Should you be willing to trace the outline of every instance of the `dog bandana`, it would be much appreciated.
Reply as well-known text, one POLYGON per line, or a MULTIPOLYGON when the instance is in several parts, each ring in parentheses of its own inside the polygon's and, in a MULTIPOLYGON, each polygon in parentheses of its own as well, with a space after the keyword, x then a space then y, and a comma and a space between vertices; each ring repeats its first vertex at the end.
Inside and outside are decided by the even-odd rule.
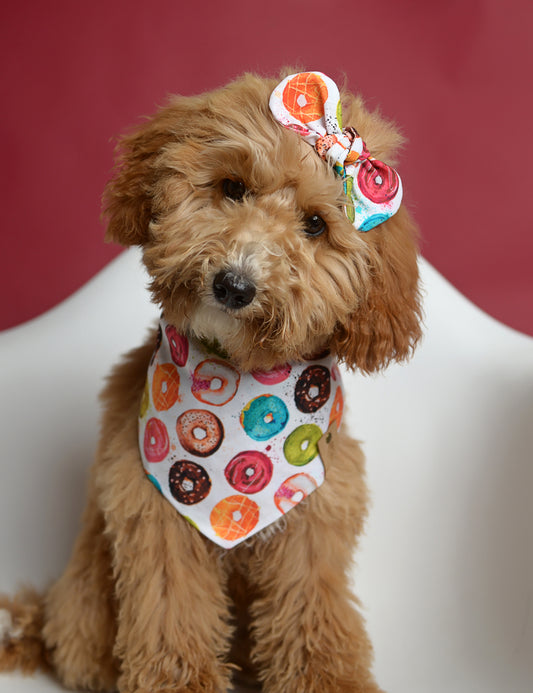
POLYGON ((400 177, 393 168, 371 156, 358 132, 352 127, 342 128, 341 102, 338 88, 334 81, 320 72, 307 72, 288 76, 274 90, 270 99, 270 110, 278 122, 301 135, 334 170, 343 179, 344 191, 351 203, 345 207, 346 215, 357 230, 365 232, 384 222, 398 211, 402 198, 402 185, 400 177))
POLYGON ((340 372, 334 359, 326 353, 303 363, 288 363, 269 371, 240 372, 223 356, 204 344, 180 334, 162 318, 155 352, 150 363, 139 418, 139 446, 145 472, 156 487, 185 518, 207 537, 224 548, 231 548, 282 517, 323 483, 325 474, 321 451, 340 426, 344 401, 340 372))

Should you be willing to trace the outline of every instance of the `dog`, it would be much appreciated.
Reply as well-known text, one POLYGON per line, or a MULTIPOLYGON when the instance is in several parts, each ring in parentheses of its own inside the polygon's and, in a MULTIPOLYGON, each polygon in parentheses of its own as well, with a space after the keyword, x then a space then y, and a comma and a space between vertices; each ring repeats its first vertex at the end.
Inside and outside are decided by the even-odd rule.
POLYGON ((401 199, 401 180, 389 165, 403 141, 394 126, 346 91, 339 100, 334 82, 321 73, 284 73, 276 80, 247 74, 219 90, 193 97, 176 97, 119 142, 116 170, 103 195, 108 241, 141 246, 154 301, 162 308, 162 322, 141 347, 130 352, 113 370, 104 389, 101 439, 92 470, 82 528, 65 572, 43 596, 29 591, 0 600, 3 629, 0 668, 50 666, 67 688, 132 693, 213 693, 227 690, 236 671, 246 681, 258 681, 266 693, 378 693, 371 669, 372 648, 346 574, 367 514, 363 453, 340 423, 344 397, 338 363, 369 374, 410 357, 422 333, 415 226, 401 199), (385 192, 365 197, 363 178, 385 192), (229 399, 240 403, 223 417, 229 399))

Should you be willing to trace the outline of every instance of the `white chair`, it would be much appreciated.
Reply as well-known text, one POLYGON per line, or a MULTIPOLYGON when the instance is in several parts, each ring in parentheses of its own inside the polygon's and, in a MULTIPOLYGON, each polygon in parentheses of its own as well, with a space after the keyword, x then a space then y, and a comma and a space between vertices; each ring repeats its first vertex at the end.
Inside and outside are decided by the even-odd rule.
MULTIPOLYGON (((375 648, 377 681, 391 693, 527 693, 533 690, 533 471, 533 340, 499 324, 474 307, 425 262, 420 261, 425 290, 426 336, 412 361, 375 377, 346 374, 350 423, 354 435, 365 442, 369 485, 373 502, 365 536, 357 555, 354 579, 375 648)), ((0 592, 11 592, 22 582, 42 587, 59 575, 68 558, 84 502, 84 486, 96 443, 99 412, 97 395, 106 374, 119 355, 141 341, 158 311, 149 303, 138 251, 127 251, 66 302, 36 320, 0 334, 0 438, 2 442, 0 497, 0 592)), ((63 690, 55 681, 41 674, 29 679, 14 673, 0 675, 0 693, 44 693, 63 690)))

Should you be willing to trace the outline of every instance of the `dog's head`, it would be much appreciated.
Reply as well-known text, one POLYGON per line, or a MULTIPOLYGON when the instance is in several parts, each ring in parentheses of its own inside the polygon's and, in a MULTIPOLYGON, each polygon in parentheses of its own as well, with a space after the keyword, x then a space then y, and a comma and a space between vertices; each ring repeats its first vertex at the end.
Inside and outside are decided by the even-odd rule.
MULTIPOLYGON (((208 339, 216 339, 242 368, 268 368, 285 361, 301 359, 328 347, 350 366, 370 373, 409 355, 420 335, 418 280, 414 225, 403 205, 395 215, 366 234, 355 230, 344 212, 346 201, 342 181, 301 136, 277 123, 269 109, 269 97, 277 82, 247 75, 224 88, 198 97, 176 98, 120 143, 116 174, 105 190, 104 210, 108 220, 107 239, 126 245, 142 245, 154 298, 161 306, 167 320, 183 331, 208 339)), ((360 99, 343 93, 344 121, 357 128, 373 156, 389 162, 402 139, 390 124, 365 109, 360 99)))

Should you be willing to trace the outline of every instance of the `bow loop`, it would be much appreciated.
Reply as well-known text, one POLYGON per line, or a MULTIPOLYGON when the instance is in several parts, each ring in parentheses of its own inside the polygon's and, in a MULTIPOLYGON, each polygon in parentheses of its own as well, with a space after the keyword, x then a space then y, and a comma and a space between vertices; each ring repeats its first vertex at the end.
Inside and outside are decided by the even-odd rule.
POLYGON ((314 147, 318 155, 331 166, 343 180, 344 190, 348 198, 348 203, 345 208, 346 214, 356 229, 365 232, 377 226, 397 212, 402 200, 402 186, 400 177, 393 168, 371 156, 363 140, 353 127, 342 128, 340 94, 335 82, 321 72, 309 72, 291 75, 283 80, 274 90, 270 99, 270 109, 277 121, 285 127, 298 133, 309 144, 314 147))

